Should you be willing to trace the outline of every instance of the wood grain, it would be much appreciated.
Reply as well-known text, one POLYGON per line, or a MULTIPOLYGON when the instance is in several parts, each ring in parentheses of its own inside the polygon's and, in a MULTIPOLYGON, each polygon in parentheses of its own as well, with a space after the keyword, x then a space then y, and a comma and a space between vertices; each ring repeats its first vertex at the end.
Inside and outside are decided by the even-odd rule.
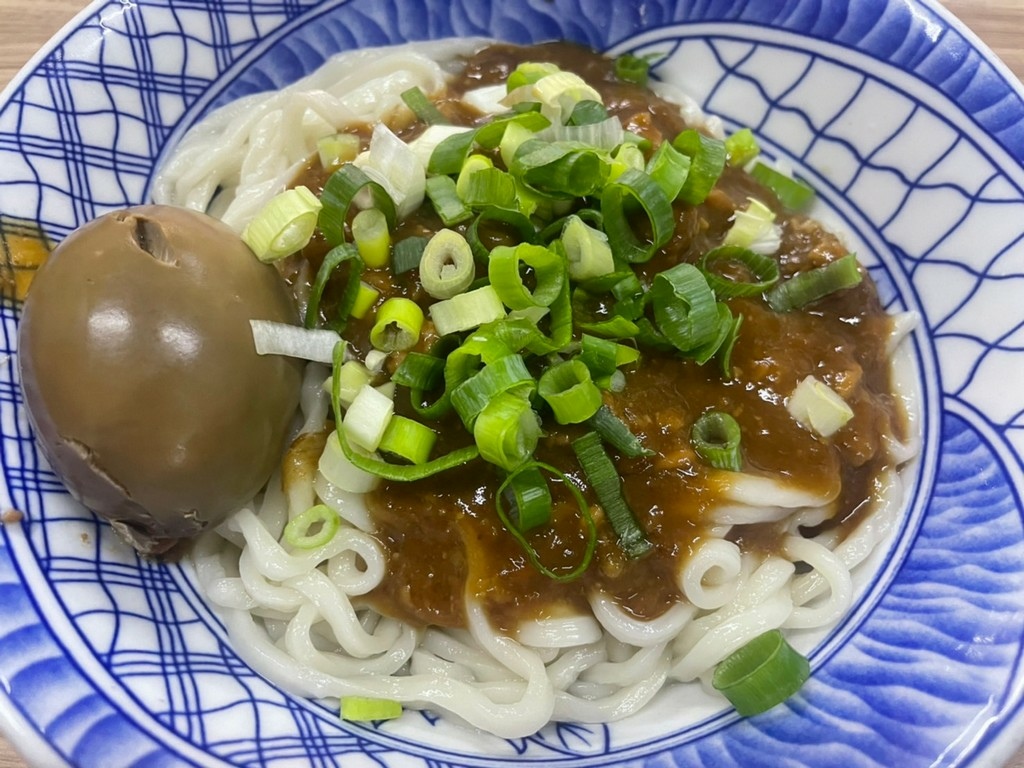
MULTIPOLYGON (((4 87, 52 36, 81 11, 83 3, 73 0, 2 0, 5 21, 0 27, 0 87, 4 87)), ((1024 79, 1024 3, 1020 0, 946 0, 945 6, 971 28, 983 42, 997 54, 1019 78, 1024 79)), ((24 768, 27 764, 8 742, 0 737, 0 768, 24 768)), ((1020 750, 1007 764, 1007 768, 1024 768, 1024 750, 1020 750)), ((34 755, 25 755, 30 761, 34 755)))

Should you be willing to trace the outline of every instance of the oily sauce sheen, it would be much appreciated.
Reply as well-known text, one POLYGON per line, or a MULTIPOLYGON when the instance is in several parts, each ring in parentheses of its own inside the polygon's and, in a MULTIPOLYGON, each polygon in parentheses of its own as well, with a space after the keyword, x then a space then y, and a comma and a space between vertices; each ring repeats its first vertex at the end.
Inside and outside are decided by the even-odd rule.
MULTIPOLYGON (((605 402, 656 455, 632 461, 612 454, 623 480, 625 496, 654 547, 647 556, 632 561, 623 554, 592 495, 586 494, 600 531, 596 557, 583 577, 566 585, 543 576, 530 565, 518 543, 503 528, 495 512, 494 495, 503 478, 500 470, 480 460, 416 483, 384 482, 367 500, 389 563, 389 576, 368 598, 378 611, 420 625, 465 626, 465 596, 479 600, 496 628, 513 633, 521 620, 584 612, 588 593, 601 589, 637 619, 654 619, 683 598, 676 584, 679 568, 710 527, 710 512, 718 502, 715 472, 697 457, 690 445, 691 424, 703 413, 714 408, 732 414, 741 425, 744 472, 780 477, 797 488, 839 493, 838 512, 829 524, 849 531, 866 511, 871 482, 885 466, 883 436, 902 433, 901 412, 891 393, 886 342, 892 325, 869 278, 857 287, 828 297, 800 311, 777 314, 760 298, 730 300, 731 310, 745 317, 732 357, 733 377, 724 381, 716 360, 702 367, 673 355, 645 351, 619 394, 605 392, 605 402), (842 395, 854 410, 855 418, 831 438, 823 439, 796 423, 784 403, 800 380, 812 373, 842 395)), ((470 124, 477 118, 458 103, 463 91, 503 81, 522 60, 549 61, 578 74, 602 93, 606 107, 629 129, 658 144, 686 128, 677 107, 632 84, 617 82, 608 59, 569 44, 556 43, 529 48, 495 45, 472 56, 440 107, 453 123, 470 124)), ((721 242, 735 211, 754 197, 775 209, 784 232, 778 257, 783 276, 830 262, 848 253, 837 239, 808 218, 783 212, 772 193, 737 169, 728 168, 705 203, 696 207, 676 203, 677 233, 661 253, 638 270, 642 281, 681 261, 692 262, 721 242)), ((555 481, 553 523, 530 536, 533 544, 552 571, 569 571, 580 559, 586 540, 571 495, 555 481)), ((586 485, 569 443, 580 430, 546 423, 537 458, 562 469, 579 488, 586 485)), ((403 295, 428 304, 414 271, 396 278, 384 269, 363 276, 390 295, 403 295)), ((781 534, 771 525, 739 526, 732 538, 746 551, 771 552, 781 534)), ((443 226, 428 204, 402 224, 395 238, 434 232, 443 226)), ((314 273, 326 249, 317 243, 282 267, 289 280, 314 273)), ((466 444, 470 439, 456 418, 442 433, 437 452, 466 444)), ((368 322, 351 322, 345 335, 362 353, 368 349, 368 322)), ((317 163, 295 181, 317 190, 328 175, 317 163)), ((398 412, 408 412, 408 394, 400 389, 395 401, 398 412)), ((428 324, 420 345, 425 351, 435 338, 428 324)), ((399 134, 411 139, 417 129, 409 126, 399 134)), ((331 311, 329 290, 322 308, 331 311)))

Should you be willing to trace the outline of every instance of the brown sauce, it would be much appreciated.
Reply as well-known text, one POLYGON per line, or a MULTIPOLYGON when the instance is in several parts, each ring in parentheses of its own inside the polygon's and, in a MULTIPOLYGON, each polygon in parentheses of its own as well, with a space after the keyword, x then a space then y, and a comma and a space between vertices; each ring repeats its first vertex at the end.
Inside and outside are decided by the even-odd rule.
MULTIPOLYGON (((621 394, 606 394, 606 402, 657 455, 648 459, 616 459, 627 499, 654 547, 649 555, 633 561, 621 553, 599 507, 588 497, 600 530, 597 556, 583 578, 565 585, 538 574, 496 516, 493 499, 502 473, 482 460, 417 483, 384 483, 367 500, 389 563, 389 577, 369 598, 381 612, 423 625, 464 626, 464 595, 480 600, 495 627, 512 632, 522 619, 584 610, 587 595, 597 588, 611 596, 626 612, 641 619, 654 618, 682 599, 675 582, 681 565, 708 530, 718 497, 715 475, 693 452, 688 435, 695 419, 710 408, 730 412, 741 425, 745 472, 773 476, 804 489, 839 495, 834 523, 849 531, 864 513, 871 482, 885 465, 882 436, 900 432, 900 413, 891 395, 885 344, 891 325, 868 278, 860 286, 825 299, 801 311, 774 313, 761 298, 729 300, 732 311, 745 317, 732 357, 733 377, 724 381, 716 363, 700 366, 670 354, 644 353, 621 394), (812 373, 845 397, 856 416, 830 440, 821 439, 799 425, 786 410, 785 400, 799 381, 812 373)), ((739 170, 728 169, 706 202, 696 207, 677 205, 677 231, 671 242, 640 271, 641 279, 682 261, 692 262, 721 242, 735 210, 753 196, 775 208, 784 233, 778 258, 784 275, 826 263, 847 254, 841 243, 813 221, 783 212, 772 194, 739 170)), ((550 61, 578 74, 601 91, 610 112, 655 143, 686 128, 677 109, 636 86, 617 82, 607 60, 569 44, 551 44, 527 49, 498 45, 472 56, 441 107, 453 121, 468 124, 474 118, 457 104, 463 91, 504 80, 521 60, 550 61)), ((567 492, 556 487, 553 524, 530 537, 544 562, 555 571, 572 569, 585 545, 578 516, 567 492)), ((574 432, 558 427, 543 438, 537 457, 562 468, 578 485, 585 485, 569 444, 574 432)), ((777 547, 778 531, 771 525, 737 527, 732 537, 746 550, 769 551, 777 547)), ((397 278, 380 271, 366 277, 390 294, 426 300, 413 272, 397 278)), ((395 238, 434 232, 442 226, 428 204, 402 224, 395 238)), ((315 243, 299 258, 283 266, 294 280, 303 258, 315 269, 325 250, 315 243)), ((345 336, 365 352, 369 324, 351 321, 345 336)), ((320 189, 329 172, 311 165, 297 182, 320 189)), ((460 427, 441 441, 449 445, 468 439, 460 427)), ((330 312, 331 294, 326 294, 324 310, 330 312)))

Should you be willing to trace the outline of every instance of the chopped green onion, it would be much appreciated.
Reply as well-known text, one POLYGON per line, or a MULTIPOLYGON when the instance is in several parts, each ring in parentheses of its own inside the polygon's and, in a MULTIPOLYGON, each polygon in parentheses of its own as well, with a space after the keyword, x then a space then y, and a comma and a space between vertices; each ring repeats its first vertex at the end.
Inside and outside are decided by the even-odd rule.
POLYGON ((400 717, 402 713, 402 706, 400 702, 392 700, 350 696, 342 696, 340 702, 340 716, 343 720, 355 722, 364 722, 388 720, 400 717))
POLYGON ((694 424, 691 430, 691 442, 697 454, 715 468, 733 471, 738 471, 743 467, 740 449, 741 437, 741 430, 735 418, 728 414, 720 411, 710 411, 701 415, 694 424))
POLYGON ((597 528, 589 507, 579 490, 564 473, 549 465, 534 461, 525 463, 511 473, 498 490, 495 500, 496 511, 503 525, 523 549, 532 566, 545 576, 559 582, 571 582, 584 574, 592 562, 597 541, 597 528), (568 571, 553 571, 543 564, 536 549, 524 535, 523 530, 513 521, 505 510, 504 502, 507 496, 508 486, 515 482, 519 474, 531 474, 534 469, 538 472, 547 472, 559 478, 572 495, 575 501, 584 525, 587 541, 583 556, 577 565, 568 571))
POLYGON ((462 198, 466 205, 472 208, 481 208, 491 206, 503 208, 516 208, 517 190, 514 178, 507 172, 491 166, 474 171, 466 177, 460 176, 456 186, 458 194, 462 198))
POLYGON ((645 170, 645 160, 643 152, 635 143, 626 142, 622 144, 613 155, 607 182, 616 181, 622 173, 630 169, 641 171, 645 170))
POLYGON ((617 57, 614 62, 614 69, 615 75, 619 80, 636 84, 642 86, 646 86, 648 82, 650 66, 650 60, 646 57, 641 57, 631 53, 626 53, 617 57))
MULTIPOLYGON (((597 101, 589 100, 584 100, 575 105, 568 121, 568 125, 578 126, 599 124, 607 120, 609 116, 607 110, 603 104, 597 101)), ((612 148, 622 142, 621 141, 615 144, 612 148)))
POLYGON ((421 257, 429 238, 422 236, 413 235, 396 242, 393 248, 391 269, 393 274, 397 276, 419 267, 421 257))
POLYGON ((241 237, 261 262, 274 262, 299 251, 308 244, 316 228, 318 216, 322 208, 322 202, 306 186, 297 186, 273 197, 244 228, 241 237))
POLYGON ((830 437, 852 419, 854 415, 853 410, 843 398, 826 384, 810 374, 798 384, 786 404, 788 412, 799 422, 824 437, 830 437))
POLYGON ((283 532, 283 541, 292 547, 304 550, 315 549, 329 543, 334 537, 340 526, 340 518, 337 512, 325 505, 319 504, 306 510, 287 523, 283 532))
MULTIPOLYGON (((544 141, 556 143, 564 142, 568 145, 573 145, 580 149, 611 151, 620 146, 624 140, 625 132, 619 119, 615 117, 608 117, 606 113, 603 120, 581 124, 555 125, 538 132, 535 137, 544 141)), ((586 104, 593 104, 603 112, 604 107, 594 102, 585 102, 578 105, 574 115, 586 104)))
POLYGON ((462 448, 421 464, 409 465, 399 465, 391 464, 375 457, 358 451, 349 441, 342 430, 337 432, 339 444, 347 460, 357 469, 369 475, 387 480, 401 482, 414 482, 465 464, 479 456, 479 451, 475 445, 462 448))
POLYGON ((674 201, 680 194, 686 182, 691 166, 691 158, 680 152, 670 142, 662 142, 646 166, 646 172, 662 189, 670 201, 674 201))
POLYGON ((600 435, 596 432, 590 432, 572 441, 572 446, 587 479, 618 538, 619 547, 630 557, 637 558, 649 552, 653 546, 647 538, 635 516, 623 496, 621 480, 612 461, 603 448, 600 435))
POLYGON ((339 368, 336 374, 336 379, 338 386, 337 400, 343 405, 348 407, 357 395, 363 388, 371 383, 372 375, 364 364, 356 360, 350 360, 344 362, 339 368))
POLYGON ((474 144, 476 136, 476 131, 465 131, 449 136, 438 143, 431 154, 427 167, 428 175, 455 175, 461 171, 474 144))
POLYGON ((422 464, 427 461, 437 438, 437 432, 418 422, 396 414, 389 421, 382 436, 379 446, 380 452, 394 455, 404 459, 413 464, 422 464))
POLYGON ((430 200, 435 210, 445 226, 450 227, 472 218, 473 214, 472 210, 458 195, 455 181, 448 176, 430 176, 426 181, 425 193, 430 200))
POLYGON ((392 417, 394 409, 393 401, 368 383, 355 395, 342 420, 344 436, 366 451, 376 451, 388 422, 392 417))
MULTIPOLYGON (((537 338, 529 343, 528 349, 531 353, 540 355, 559 351, 565 348, 571 341, 573 329, 573 317, 569 281, 565 279, 561 292, 547 309, 547 336, 540 331, 537 338)), ((528 312, 532 309, 539 310, 539 306, 525 310, 519 310, 519 312, 528 312)))
POLYGON ((449 122, 435 105, 417 85, 401 93, 401 98, 418 119, 428 125, 443 125, 449 122))
POLYGON ((488 322, 499 319, 505 315, 505 309, 495 289, 488 285, 430 305, 429 311, 438 334, 442 336, 471 329, 488 322))
POLYGON ((317 142, 318 157, 322 168, 326 170, 338 167, 344 163, 354 160, 361 148, 360 138, 356 134, 346 133, 339 133, 320 138, 317 142))
POLYGON ((310 290, 304 321, 304 326, 308 329, 316 328, 319 318, 319 311, 323 293, 332 274, 344 262, 350 262, 349 273, 337 307, 337 320, 327 324, 340 333, 351 314, 360 293, 360 279, 364 266, 357 249, 353 244, 344 243, 331 249, 324 257, 310 290))
MULTIPOLYGON (((527 88, 531 93, 524 97, 528 100, 538 102, 541 106, 541 114, 554 122, 566 123, 578 102, 587 101, 601 102, 601 94, 575 73, 563 71, 557 71, 542 77, 527 88)), ((516 91, 509 94, 510 101, 515 101, 516 91)))
POLYGON ((680 352, 688 353, 698 349, 714 339, 718 332, 718 312, 714 295, 702 273, 694 266, 688 263, 681 263, 656 275, 648 295, 653 306, 658 329, 680 352))
POLYGON ((788 643, 778 629, 773 629, 759 635, 731 654, 716 666, 712 679, 713 687, 725 695, 741 716, 752 716, 766 711, 789 698, 799 691, 810 675, 810 666, 808 661, 788 643))
POLYGON ((622 316, 613 316, 606 320, 591 322, 579 322, 578 325, 582 330, 602 338, 611 339, 634 338, 639 332, 639 326, 634 322, 622 316))
POLYGON ((536 386, 535 379, 527 368, 522 356, 515 354, 507 354, 487 365, 453 389, 451 393, 451 403, 467 428, 472 430, 476 420, 491 401, 499 394, 509 392, 521 397, 527 397, 536 386))
MULTIPOLYGON (((323 452, 318 461, 318 471, 328 483, 345 492, 356 494, 365 494, 377 488, 380 483, 380 478, 356 466, 348 458, 342 448, 339 430, 334 430, 329 435, 323 452)), ((356 449, 350 449, 355 453, 356 449)))
POLYGON ((483 209, 466 230, 466 238, 472 248, 475 258, 483 262, 487 262, 489 258, 491 249, 485 245, 480 235, 480 229, 482 225, 496 224, 506 225, 511 231, 511 237, 517 242, 534 243, 537 238, 537 230, 528 217, 519 211, 511 210, 498 207, 488 207, 483 209))
POLYGON ((645 447, 624 422, 617 417, 607 406, 602 406, 586 423, 597 432, 603 440, 614 447, 624 456, 628 458, 637 458, 655 456, 656 452, 645 447))
POLYGON ((717 353, 720 363, 720 367, 721 373, 724 379, 728 380, 732 378, 733 374, 731 359, 732 353, 739 336, 739 332, 743 322, 744 316, 738 313, 733 319, 725 339, 722 343, 717 353))
POLYGON ((494 164, 490 157, 482 154, 473 154, 468 156, 459 170, 456 182, 456 192, 461 199, 465 200, 467 188, 470 178, 477 173, 484 170, 494 170, 494 164))
POLYGON ((510 92, 520 87, 533 84, 543 77, 559 71, 558 65, 547 62, 522 62, 509 76, 506 83, 507 92, 510 92))
POLYGON ((573 424, 586 421, 603 405, 600 391, 591 379, 590 369, 579 359, 572 359, 552 366, 545 370, 538 381, 537 392, 550 406, 558 424, 573 424))
POLYGON ((356 195, 363 189, 369 189, 373 202, 373 206, 384 213, 389 230, 394 227, 397 215, 394 202, 384 187, 370 179, 361 169, 350 163, 346 163, 330 176, 323 189, 320 200, 323 206, 320 210, 317 224, 329 244, 336 247, 346 241, 345 230, 349 209, 356 195))
POLYGON ((773 191, 783 206, 790 210, 798 211, 803 209, 811 203, 815 197, 814 189, 802 181, 785 174, 765 164, 758 161, 750 171, 751 176, 759 182, 773 191))
POLYGON ((531 186, 541 191, 558 196, 583 197, 595 193, 601 186, 607 173, 605 153, 589 147, 581 147, 575 142, 550 142, 532 139, 523 143, 516 152, 510 170, 531 186))
POLYGON ((763 255, 770 255, 777 252, 781 244, 781 227, 775 223, 775 213, 756 198, 749 198, 749 206, 745 209, 736 211, 733 224, 726 235, 722 245, 743 247, 763 255))
POLYGON ((650 176, 640 171, 630 169, 623 172, 615 182, 606 184, 601 194, 601 210, 604 220, 605 228, 613 253, 620 258, 632 263, 646 262, 654 255, 655 251, 668 242, 674 230, 675 220, 671 204, 664 192, 650 176), (652 241, 648 243, 641 242, 632 229, 627 211, 627 203, 632 200, 637 201, 650 222, 652 241))
POLYGON ((772 309, 778 312, 786 312, 796 309, 800 309, 835 292, 854 287, 860 283, 863 277, 854 254, 848 254, 824 266, 798 273, 786 280, 778 283, 764 295, 772 309))
POLYGON ((374 348, 387 352, 404 351, 411 349, 418 342, 424 319, 423 310, 413 301, 403 297, 391 297, 385 301, 377 311, 376 320, 370 332, 370 340, 374 348))
POLYGON ((440 385, 443 380, 444 364, 444 359, 434 355, 415 352, 408 352, 393 374, 390 380, 399 385, 414 389, 430 390, 440 385))
POLYGON ((350 316, 359 319, 363 318, 373 307, 380 295, 380 291, 367 283, 360 281, 356 295, 351 307, 350 316))
POLYGON ((561 232, 561 237, 568 261, 568 272, 571 279, 578 282, 593 279, 611 273, 615 270, 614 260, 607 236, 602 232, 589 226, 577 215, 567 217, 561 232))
POLYGON ((378 269, 386 266, 389 260, 391 247, 391 240, 386 218, 383 212, 371 207, 356 214, 351 225, 352 236, 365 265, 373 269, 378 269))
POLYGON ((505 128, 499 144, 499 152, 503 162, 507 168, 511 168, 515 155, 524 143, 536 137, 536 131, 525 125, 518 122, 508 123, 505 128))
POLYGON ((761 294, 777 282, 779 277, 779 268, 775 259, 757 253, 744 247, 725 245, 708 251, 698 262, 698 266, 715 295, 721 299, 739 296, 751 296, 761 294), (715 268, 722 263, 732 267, 729 273, 723 274, 715 268), (744 280, 750 276, 753 280, 744 280))
POLYGON ((729 165, 736 167, 743 167, 759 155, 761 150, 756 138, 750 128, 743 128, 728 136, 725 141, 725 147, 729 165))
POLYGON ((541 472, 534 464, 528 463, 509 474, 499 490, 498 495, 509 503, 508 519, 517 531, 525 532, 546 524, 550 521, 552 508, 552 499, 548 485, 541 472))
POLYGON ((524 242, 514 247, 498 246, 491 251, 488 266, 488 275, 490 283, 503 303, 511 309, 519 310, 537 306, 543 307, 550 306, 561 292, 566 278, 566 266, 559 255, 547 247, 524 242), (535 284, 532 291, 524 285, 521 264, 531 269, 535 284))
POLYGON ((587 366, 595 380, 600 378, 609 376, 620 366, 636 362, 639 358, 640 353, 637 349, 585 333, 581 336, 581 348, 579 359, 587 366))
POLYGON ((540 419, 532 409, 528 399, 509 392, 501 392, 493 398, 479 414, 473 426, 474 439, 481 457, 485 460, 511 472, 534 454, 541 432, 540 419))
POLYGON ((680 133, 672 142, 674 147, 692 160, 685 184, 679 194, 679 199, 690 205, 698 205, 703 203, 714 186, 724 169, 726 154, 724 142, 718 139, 704 135, 693 129, 688 129, 680 133))
MULTIPOLYGON (((551 125, 551 121, 536 112, 526 112, 521 114, 511 114, 498 117, 476 129, 476 142, 482 149, 491 149, 500 148, 505 144, 508 131, 514 131, 525 130, 527 136, 544 129, 551 125)), ((506 168, 511 164, 505 161, 506 168)), ((504 153, 502 149, 502 155, 504 160, 504 153)))
POLYGON ((463 292, 470 287, 475 277, 475 263, 471 247, 464 237, 454 230, 442 229, 430 238, 423 252, 419 267, 421 284, 429 295, 437 299, 448 299, 463 292))
POLYGON ((702 345, 688 352, 687 355, 699 365, 703 365, 717 355, 719 351, 729 338, 734 326, 734 320, 729 305, 724 302, 716 302, 716 321, 714 334, 702 345))

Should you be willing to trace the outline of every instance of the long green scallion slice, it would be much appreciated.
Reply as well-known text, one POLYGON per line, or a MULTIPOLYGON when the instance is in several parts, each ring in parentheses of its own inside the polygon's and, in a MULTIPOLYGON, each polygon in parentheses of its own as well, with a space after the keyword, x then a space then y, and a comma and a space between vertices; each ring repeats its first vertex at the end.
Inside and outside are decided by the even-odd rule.
POLYGON ((617 536, 620 548, 630 557, 637 558, 649 552, 653 547, 623 496, 621 480, 612 461, 603 447, 600 435, 596 432, 589 432, 572 442, 572 447, 596 496, 617 536))
POLYGON ((857 286, 862 281, 863 277, 854 254, 848 254, 824 266, 798 273, 786 280, 779 282, 764 295, 770 307, 777 312, 786 312, 802 308, 835 292, 857 286))

